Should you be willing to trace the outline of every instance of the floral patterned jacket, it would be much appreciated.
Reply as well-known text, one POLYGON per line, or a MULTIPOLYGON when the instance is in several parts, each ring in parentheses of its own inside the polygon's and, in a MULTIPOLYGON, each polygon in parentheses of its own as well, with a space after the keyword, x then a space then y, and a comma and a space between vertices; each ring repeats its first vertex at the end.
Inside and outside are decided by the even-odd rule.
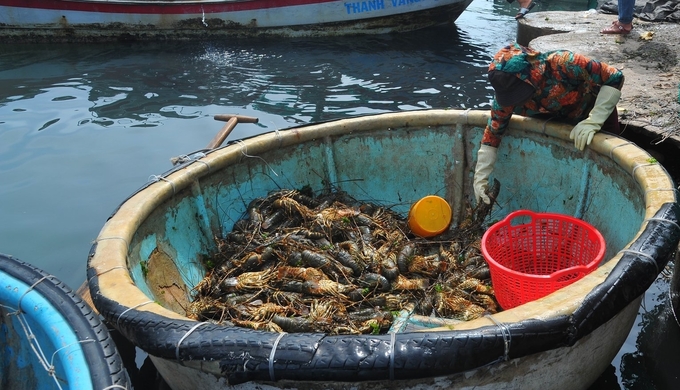
POLYGON ((624 79, 623 73, 612 66, 566 50, 559 50, 542 53, 515 43, 500 50, 495 56, 489 67, 489 71, 498 70, 516 74, 518 78, 530 84, 536 89, 536 93, 522 106, 511 107, 503 107, 493 98, 491 115, 484 132, 482 143, 497 148, 513 114, 514 113, 525 116, 534 116, 542 114, 574 124, 586 118, 593 106, 601 86, 605 85, 621 89, 624 79))

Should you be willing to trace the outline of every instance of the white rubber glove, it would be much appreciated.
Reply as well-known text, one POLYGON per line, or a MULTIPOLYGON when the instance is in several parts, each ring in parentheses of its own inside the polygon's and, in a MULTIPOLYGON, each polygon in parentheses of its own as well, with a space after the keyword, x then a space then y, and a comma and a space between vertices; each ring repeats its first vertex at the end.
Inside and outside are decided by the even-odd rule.
POLYGON ((585 146, 590 144, 596 132, 600 130, 602 125, 610 115, 616 106, 622 93, 617 89, 609 86, 602 86, 598 94, 593 108, 590 112, 588 117, 577 124, 572 130, 570 134, 570 139, 574 139, 574 146, 580 150, 584 150, 585 146))
POLYGON ((475 195, 475 199, 477 202, 482 201, 487 204, 490 204, 490 199, 485 193, 488 187, 488 182, 489 176, 493 170, 497 157, 497 148, 486 145, 481 145, 477 155, 477 162, 473 182, 473 186, 475 195))

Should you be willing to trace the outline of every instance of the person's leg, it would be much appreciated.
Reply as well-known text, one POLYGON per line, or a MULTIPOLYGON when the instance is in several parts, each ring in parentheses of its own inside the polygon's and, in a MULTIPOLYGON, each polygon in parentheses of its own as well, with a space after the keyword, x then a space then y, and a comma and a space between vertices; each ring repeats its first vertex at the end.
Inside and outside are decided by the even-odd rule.
POLYGON ((632 25, 634 10, 635 0, 618 0, 618 22, 624 25, 632 25))
POLYGON ((603 34, 629 34, 633 27, 632 23, 633 17, 635 0, 618 0, 618 20, 614 21, 612 25, 600 31, 603 34))
POLYGON ((518 0, 519 6, 520 6, 520 10, 518 12, 515 17, 516 19, 520 19, 524 17, 536 4, 534 1, 530 0, 518 0))
POLYGON ((622 133, 619 122, 618 117, 618 113, 616 107, 614 107, 613 111, 601 127, 601 130, 614 134, 619 135, 622 133))

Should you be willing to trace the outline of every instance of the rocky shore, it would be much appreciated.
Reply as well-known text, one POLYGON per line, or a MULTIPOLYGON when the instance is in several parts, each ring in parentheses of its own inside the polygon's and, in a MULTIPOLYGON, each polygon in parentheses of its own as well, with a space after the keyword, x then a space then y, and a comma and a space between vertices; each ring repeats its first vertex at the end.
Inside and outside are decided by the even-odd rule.
POLYGON ((601 35, 599 31, 617 19, 616 15, 600 13, 594 10, 580 12, 556 11, 530 13, 518 22, 517 42, 541 51, 565 49, 580 53, 622 69, 625 77, 621 100, 617 106, 621 121, 625 127, 624 134, 628 131, 643 132, 656 143, 673 144, 676 148, 680 148, 680 24, 676 23, 648 22, 635 18, 633 31, 627 35, 601 35))

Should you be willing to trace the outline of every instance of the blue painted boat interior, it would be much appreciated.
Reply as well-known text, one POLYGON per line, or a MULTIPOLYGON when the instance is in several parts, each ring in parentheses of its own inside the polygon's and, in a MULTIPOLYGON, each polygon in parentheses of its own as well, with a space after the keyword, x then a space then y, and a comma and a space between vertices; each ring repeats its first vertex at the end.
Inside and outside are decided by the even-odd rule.
MULTIPOLYGON (((173 259, 189 292, 204 277, 205 271, 200 261, 216 251, 214 236, 224 236, 243 215, 250 201, 279 189, 299 189, 307 185, 317 192, 329 188, 343 190, 358 200, 382 204, 405 216, 412 204, 423 196, 434 194, 445 197, 459 214, 471 198, 471 182, 483 127, 457 125, 453 126, 393 128, 378 127, 367 134, 364 130, 323 137, 289 146, 275 147, 254 157, 237 145, 229 145, 238 161, 198 179, 155 210, 140 226, 132 243, 129 264, 134 283, 153 299, 162 303, 165 299, 157 293, 155 297, 145 280, 145 269, 154 251, 161 251, 173 259)), ((501 182, 501 190, 491 218, 497 220, 518 209, 566 214, 580 218, 596 227, 604 236, 607 246, 606 259, 610 259, 634 238, 643 221, 645 210, 644 193, 632 177, 607 156, 602 156, 588 149, 584 153, 573 148, 573 143, 533 132, 515 129, 504 137, 498 153, 498 162, 492 176, 501 182)))
POLYGON ((77 337, 68 320, 43 296, 24 282, 0 271, 0 387, 13 390, 92 389, 89 366, 77 337), (48 370, 53 370, 55 374, 50 376, 48 370), (18 311, 20 303, 22 311, 18 311))

